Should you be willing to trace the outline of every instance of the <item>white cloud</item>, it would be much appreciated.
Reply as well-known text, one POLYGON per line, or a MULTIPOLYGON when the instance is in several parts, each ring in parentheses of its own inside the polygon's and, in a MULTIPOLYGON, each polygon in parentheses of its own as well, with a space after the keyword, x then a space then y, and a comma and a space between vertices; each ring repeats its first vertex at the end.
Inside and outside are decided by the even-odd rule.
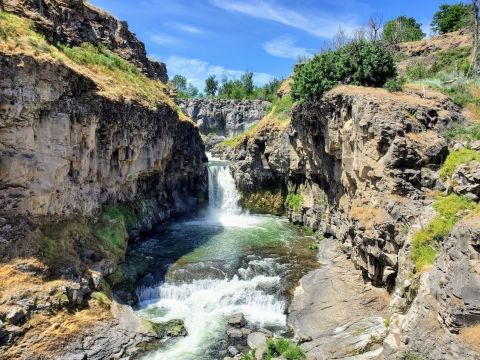
POLYGON ((159 33, 155 33, 151 34, 148 34, 148 36, 152 42, 153 42, 158 45, 164 46, 178 44, 179 40, 174 37, 167 35, 159 33))
MULTIPOLYGON (((227 69, 218 65, 212 65, 205 61, 199 59, 182 57, 180 56, 172 56, 161 60, 166 63, 170 78, 177 74, 185 76, 189 82, 199 88, 199 90, 203 91, 205 81, 209 75, 215 75, 219 81, 224 77, 231 79, 241 78, 239 77, 245 72, 240 70, 227 69)), ((254 83, 260 86, 266 84, 274 78, 272 75, 265 73, 258 73, 254 72, 254 83)))
POLYGON ((322 13, 305 15, 296 11, 283 6, 271 0, 246 0, 242 1, 236 0, 210 0, 212 4, 220 8, 233 12, 238 12, 250 16, 277 22, 282 24, 302 30, 316 36, 330 38, 334 36, 340 26, 348 32, 353 32, 358 26, 353 20, 348 22, 337 21, 333 14, 322 13))
POLYGON ((192 25, 181 23, 172 22, 168 22, 163 25, 182 31, 183 32, 184 32, 192 34, 199 34, 204 32, 203 30, 199 28, 192 25))
POLYGON ((308 49, 300 47, 295 46, 295 42, 293 38, 289 37, 280 37, 267 42, 264 45, 264 50, 268 53, 273 56, 284 58, 293 59, 297 59, 300 57, 311 57, 312 55, 308 49))

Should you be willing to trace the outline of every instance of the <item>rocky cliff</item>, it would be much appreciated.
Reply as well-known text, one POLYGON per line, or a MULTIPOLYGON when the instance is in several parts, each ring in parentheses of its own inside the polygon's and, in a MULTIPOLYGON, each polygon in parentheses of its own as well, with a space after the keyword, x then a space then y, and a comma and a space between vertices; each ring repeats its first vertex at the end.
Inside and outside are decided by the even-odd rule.
POLYGON ((36 1, 26 0, 3 0, 0 5, 4 10, 33 20, 37 31, 45 35, 46 39, 52 44, 64 44, 77 46, 83 43, 88 43, 96 45, 103 45, 140 69, 150 77, 159 79, 166 84, 168 80, 167 70, 165 64, 150 60, 147 56, 144 44, 129 30, 126 22, 118 20, 110 14, 95 7, 82 0, 40 0, 36 1))
MULTIPOLYGON (((459 108, 447 97, 435 91, 408 86, 402 93, 393 94, 381 89, 342 86, 334 89, 316 101, 295 106, 290 126, 280 126, 262 120, 254 133, 245 137, 235 148, 217 147, 213 151, 235 161, 232 170, 245 202, 259 202, 265 212, 276 213, 271 194, 280 194, 287 214, 291 221, 317 229, 338 241, 343 252, 373 285, 387 287, 392 293, 389 307, 379 305, 380 301, 375 300, 373 312, 390 314, 385 328, 377 318, 362 330, 365 339, 358 342, 359 333, 352 331, 355 321, 342 321, 339 314, 331 324, 313 325, 311 318, 329 318, 318 309, 327 303, 323 281, 334 287, 343 287, 348 280, 327 275, 332 260, 324 259, 323 268, 305 278, 295 299, 290 322, 305 343, 302 348, 310 354, 322 357, 328 352, 347 354, 363 354, 365 359, 380 356, 390 359, 421 355, 424 359, 475 359, 478 355, 478 292, 480 288, 478 273, 478 203, 478 161, 471 161, 452 170, 450 179, 439 177, 438 170, 449 154, 448 145, 442 134, 453 124, 465 121, 459 108), (423 273, 412 264, 412 255, 417 245, 412 240, 419 231, 427 231, 439 205, 434 200, 439 191, 445 191, 464 205, 459 205, 461 216, 474 211, 455 227, 444 243, 433 269, 423 273), (455 193, 466 197, 463 201, 455 193)), ((341 298, 346 290, 335 290, 335 299, 341 298)), ((364 309, 364 320, 372 311, 370 305, 364 309)), ((374 290, 366 287, 365 302, 374 290)), ((349 307, 356 299, 344 300, 349 307)), ((455 204, 446 202, 448 209, 455 208, 455 204)))
POLYGON ((196 122, 202 132, 206 134, 212 133, 226 137, 232 137, 242 133, 266 115, 270 103, 266 101, 256 100, 239 100, 217 99, 179 99, 178 104, 182 111, 196 122))
MULTIPOLYGON (((195 210, 206 189, 205 153, 198 129, 192 122, 179 114, 166 86, 158 80, 146 77, 131 64, 106 51, 98 51, 93 48, 74 48, 82 54, 88 53, 93 63, 79 61, 74 55, 49 44, 35 31, 31 22, 3 11, 0 15, 0 25, 5 31, 0 48, 0 283, 0 357, 15 359, 85 358, 100 359, 139 349, 142 343, 156 341, 164 335, 156 334, 148 325, 128 316, 129 310, 119 305, 119 311, 110 311, 111 300, 114 296, 109 285, 123 286, 117 267, 124 259, 127 244, 155 223, 195 210), (91 338, 92 330, 104 335, 91 338)), ((86 13, 75 7, 63 11, 64 15, 91 24, 83 17, 86 13)))
POLYGON ((451 122, 462 120, 459 111, 447 97, 435 92, 429 93, 425 99, 413 88, 407 94, 393 95, 383 90, 348 87, 340 87, 326 94, 320 101, 302 104, 294 112, 291 125, 282 132, 275 131, 275 127, 267 127, 242 143, 239 147, 226 153, 227 158, 237 161, 233 168, 240 190, 245 193, 263 189, 280 189, 286 197, 290 196, 290 206, 287 198, 288 214, 292 221, 316 228, 323 228, 328 233, 340 239, 356 264, 364 270, 366 276, 379 285, 395 279, 398 266, 397 253, 404 244, 402 227, 417 216, 425 197, 426 187, 442 186, 430 177, 430 172, 439 166, 448 153, 446 141, 435 131, 448 126, 451 122))

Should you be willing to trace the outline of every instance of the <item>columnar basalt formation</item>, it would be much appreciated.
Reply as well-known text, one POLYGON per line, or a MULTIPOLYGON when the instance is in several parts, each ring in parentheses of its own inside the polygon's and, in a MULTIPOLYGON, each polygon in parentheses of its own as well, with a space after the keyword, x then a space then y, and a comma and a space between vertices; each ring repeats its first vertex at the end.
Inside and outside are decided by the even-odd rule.
POLYGON ((295 193, 301 200, 301 204, 287 210, 292 221, 323 230, 341 240, 345 250, 357 265, 376 285, 393 284, 398 268, 397 254, 405 242, 404 229, 429 201, 424 199, 427 189, 442 186, 437 179, 432 179, 432 173, 448 155, 447 144, 438 131, 462 119, 459 110, 447 97, 432 91, 424 99, 422 93, 413 88, 400 95, 391 94, 384 90, 355 87, 338 87, 317 101, 302 104, 295 109, 290 127, 277 133, 274 129, 267 129, 247 139, 235 149, 227 151, 225 157, 238 161, 233 167, 234 174, 241 190, 250 191, 261 188, 281 187, 284 193, 295 193))

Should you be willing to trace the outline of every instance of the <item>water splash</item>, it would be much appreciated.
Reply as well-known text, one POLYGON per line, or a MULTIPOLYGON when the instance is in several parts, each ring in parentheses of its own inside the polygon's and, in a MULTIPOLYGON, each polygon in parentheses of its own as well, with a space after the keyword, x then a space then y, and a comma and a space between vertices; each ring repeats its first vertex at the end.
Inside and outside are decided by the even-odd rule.
POLYGON ((139 290, 138 295, 144 305, 148 304, 143 311, 151 311, 151 307, 160 308, 165 315, 152 319, 153 321, 162 322, 174 319, 182 319, 188 331, 188 336, 180 339, 169 348, 148 355, 145 360, 176 359, 180 360, 201 359, 211 341, 225 333, 226 318, 235 313, 242 312, 250 323, 261 327, 266 326, 285 326, 287 318, 284 314, 285 304, 276 293, 270 294, 271 290, 277 288, 280 283, 280 277, 259 275, 247 280, 243 280, 235 276, 231 279, 218 280, 208 279, 200 280, 185 284, 170 284, 166 283, 156 288, 146 288, 139 290), (152 302, 152 296, 158 298, 156 302, 152 302))

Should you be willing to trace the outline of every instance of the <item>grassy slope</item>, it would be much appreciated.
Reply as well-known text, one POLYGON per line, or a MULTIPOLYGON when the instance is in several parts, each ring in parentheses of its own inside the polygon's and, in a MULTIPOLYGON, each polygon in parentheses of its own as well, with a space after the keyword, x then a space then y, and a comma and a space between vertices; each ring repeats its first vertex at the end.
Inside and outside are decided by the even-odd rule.
POLYGON ((176 106, 171 98, 167 95, 169 91, 168 86, 159 81, 148 78, 135 67, 104 47, 98 47, 85 43, 78 47, 61 46, 57 47, 48 44, 43 35, 35 32, 31 21, 6 12, 0 11, 0 53, 7 55, 26 55, 31 56, 40 61, 57 62, 94 81, 101 95, 114 100, 127 101, 135 101, 153 109, 162 104, 167 104, 176 110, 176 106))

